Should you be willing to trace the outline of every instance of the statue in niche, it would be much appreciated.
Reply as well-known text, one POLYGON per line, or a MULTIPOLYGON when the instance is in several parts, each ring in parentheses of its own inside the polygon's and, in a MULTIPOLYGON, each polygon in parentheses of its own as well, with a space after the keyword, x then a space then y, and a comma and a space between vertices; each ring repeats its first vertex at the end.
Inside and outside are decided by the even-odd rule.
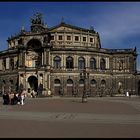
POLYGON ((123 68, 123 60, 119 60, 118 62, 118 66, 119 70, 122 70, 123 68))
POLYGON ((118 85, 118 92, 119 94, 123 94, 123 91, 122 82, 119 82, 118 85))

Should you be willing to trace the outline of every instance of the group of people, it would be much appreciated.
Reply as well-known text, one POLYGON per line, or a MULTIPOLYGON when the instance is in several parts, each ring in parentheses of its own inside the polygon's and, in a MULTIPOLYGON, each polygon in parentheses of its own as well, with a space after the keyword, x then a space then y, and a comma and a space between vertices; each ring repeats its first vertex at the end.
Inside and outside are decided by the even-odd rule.
POLYGON ((26 91, 24 89, 21 93, 17 93, 13 92, 10 93, 6 92, 3 94, 3 105, 10 105, 8 104, 14 105, 19 104, 23 105, 26 103, 24 103, 26 95, 26 91))

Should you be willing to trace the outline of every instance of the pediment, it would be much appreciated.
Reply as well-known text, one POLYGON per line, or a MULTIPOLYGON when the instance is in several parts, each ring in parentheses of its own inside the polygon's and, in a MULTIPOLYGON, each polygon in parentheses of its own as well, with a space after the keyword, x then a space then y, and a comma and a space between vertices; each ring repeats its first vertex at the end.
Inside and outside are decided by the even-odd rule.
POLYGON ((51 30, 51 32, 79 32, 80 30, 75 29, 71 27, 62 26, 58 26, 60 27, 57 27, 51 30))

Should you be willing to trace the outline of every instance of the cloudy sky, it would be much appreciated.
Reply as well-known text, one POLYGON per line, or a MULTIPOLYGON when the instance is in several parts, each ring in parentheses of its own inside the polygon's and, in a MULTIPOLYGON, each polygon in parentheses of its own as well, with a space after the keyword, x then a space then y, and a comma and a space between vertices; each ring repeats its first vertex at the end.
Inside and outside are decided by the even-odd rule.
MULTIPOLYGON (((92 25, 96 31, 100 34, 102 48, 121 48, 119 49, 132 48, 137 47, 137 53, 140 54, 140 2, 0 2, 0 51, 7 49, 7 39, 12 35, 19 32, 21 28, 21 26, 25 26, 25 29, 28 30, 30 29, 30 19, 33 15, 33 14, 40 11, 43 15, 45 23, 50 27, 54 26, 60 23, 62 17, 64 17, 64 21, 69 24, 85 28, 90 28, 92 25)), ((137 65, 137 69, 140 70, 140 57, 138 54, 137 65)))

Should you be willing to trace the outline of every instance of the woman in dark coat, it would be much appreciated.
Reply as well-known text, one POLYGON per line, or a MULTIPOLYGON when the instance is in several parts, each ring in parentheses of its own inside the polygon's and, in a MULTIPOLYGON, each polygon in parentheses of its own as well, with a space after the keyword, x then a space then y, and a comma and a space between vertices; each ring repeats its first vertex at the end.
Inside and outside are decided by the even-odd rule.
POLYGON ((10 102, 9 94, 8 93, 4 93, 3 96, 3 105, 8 105, 10 102))

